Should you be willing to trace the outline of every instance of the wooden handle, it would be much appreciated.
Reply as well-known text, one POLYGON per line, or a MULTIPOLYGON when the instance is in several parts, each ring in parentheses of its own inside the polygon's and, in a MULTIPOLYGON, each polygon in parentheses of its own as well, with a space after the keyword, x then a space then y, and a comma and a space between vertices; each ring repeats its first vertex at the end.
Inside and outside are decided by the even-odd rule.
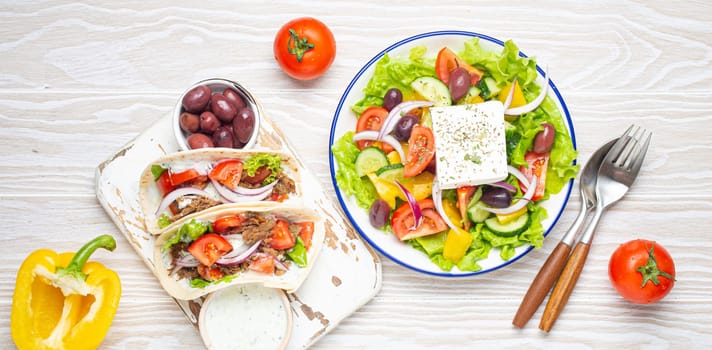
POLYGON ((565 264, 571 250, 569 245, 560 242, 552 252, 547 259, 532 282, 521 303, 517 312, 514 317, 512 324, 519 328, 523 328, 541 304, 561 272, 565 264))
POLYGON ((590 245, 578 242, 571 256, 568 260, 554 288, 546 306, 539 325, 539 328, 547 332, 549 332, 559 316, 568 300, 579 277, 585 263, 589 251, 590 245))

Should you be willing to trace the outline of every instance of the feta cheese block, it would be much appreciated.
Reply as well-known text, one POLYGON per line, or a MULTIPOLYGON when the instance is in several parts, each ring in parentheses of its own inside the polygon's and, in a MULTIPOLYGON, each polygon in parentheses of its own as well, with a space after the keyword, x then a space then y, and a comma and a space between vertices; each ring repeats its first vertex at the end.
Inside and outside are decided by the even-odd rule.
POLYGON ((435 150, 438 182, 443 189, 455 188, 466 185, 479 185, 504 180, 508 175, 506 149, 504 112, 502 103, 498 101, 489 101, 484 103, 441 107, 431 107, 432 127, 435 139, 435 150))

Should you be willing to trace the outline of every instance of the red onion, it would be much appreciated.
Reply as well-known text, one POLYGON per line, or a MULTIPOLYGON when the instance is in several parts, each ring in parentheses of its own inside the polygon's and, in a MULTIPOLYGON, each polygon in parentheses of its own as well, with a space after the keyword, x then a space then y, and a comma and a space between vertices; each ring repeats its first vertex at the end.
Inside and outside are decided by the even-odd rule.
POLYGON ((241 195, 235 192, 224 186, 216 180, 210 179, 213 185, 217 191, 226 201, 235 203, 246 202, 253 202, 262 200, 271 194, 271 188, 264 190, 264 191, 254 195, 241 195))
POLYGON ((184 267, 194 267, 200 265, 200 263, 194 256, 190 254, 187 254, 182 257, 174 260, 174 264, 175 266, 184 267))
POLYGON ((537 108, 544 100, 547 94, 549 85, 549 75, 546 73, 544 86, 543 86, 539 95, 531 102, 525 105, 518 107, 506 109, 504 115, 520 115, 531 111, 537 108))
POLYGON ((378 137, 379 132, 371 130, 362 131, 353 135, 353 141, 372 140, 377 141, 382 141, 387 143, 393 147, 398 153, 402 161, 405 161, 405 154, 403 149, 401 145, 393 136, 389 135, 385 135, 379 140, 378 137))
POLYGON ((517 77, 516 76, 512 83, 512 85, 509 91, 506 99, 503 105, 503 109, 506 110, 508 109, 512 101, 516 85, 517 81, 517 77))
POLYGON ((400 118, 403 114, 408 112, 413 109, 421 107, 428 107, 433 105, 435 103, 428 101, 405 101, 395 106, 389 113, 380 130, 377 138, 378 140, 382 139, 384 135, 390 134, 400 118))
POLYGON ((508 165, 508 172, 516 177, 525 187, 529 188, 529 181, 527 177, 516 168, 510 165, 508 165))
POLYGON ((255 188, 249 188, 237 186, 234 191, 235 192, 241 195, 252 196, 261 194, 266 191, 270 190, 276 185, 278 181, 276 180, 271 183, 267 185, 261 187, 255 188))
POLYGON ((262 242, 263 241, 258 241, 250 247, 244 251, 239 253, 240 254, 234 255, 229 253, 216 261, 217 264, 228 266, 239 264, 245 261, 253 255, 257 250, 262 242))
POLYGON ((490 186, 502 188, 512 193, 516 193, 517 191, 516 187, 508 183, 503 181, 498 181, 500 182, 491 183, 489 184, 490 186))
POLYGON ((432 195, 435 207, 438 214, 442 217, 445 222, 451 229, 456 230, 460 229, 461 230, 458 226, 454 225, 450 219, 446 214, 442 205, 442 191, 439 184, 437 177, 433 183, 432 190, 432 195))
POLYGON ((174 190, 164 197, 159 206, 155 214, 157 215, 161 213, 167 209, 169 205, 179 198, 183 196, 192 195, 197 195, 207 197, 209 198, 211 196, 205 191, 197 188, 191 187, 182 187, 174 190))
POLYGON ((417 228, 422 222, 423 218, 420 206, 419 205, 414 197, 407 189, 407 188, 397 181, 395 181, 396 184, 404 194, 414 216, 415 221, 413 229, 417 228))
POLYGON ((515 212, 526 206, 533 196, 536 190, 537 179, 534 175, 529 185, 527 185, 527 191, 522 198, 517 201, 517 202, 506 208, 492 208, 484 206, 477 204, 478 208, 485 210, 492 213, 501 215, 508 214, 515 212))

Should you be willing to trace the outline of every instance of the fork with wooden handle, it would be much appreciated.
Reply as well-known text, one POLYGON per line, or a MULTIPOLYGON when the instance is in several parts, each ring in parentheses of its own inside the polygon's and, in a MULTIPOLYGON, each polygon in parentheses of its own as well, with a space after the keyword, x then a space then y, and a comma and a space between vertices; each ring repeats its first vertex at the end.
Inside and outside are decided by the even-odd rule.
POLYGON ((598 169, 604 157, 617 139, 610 141, 595 151, 588 160, 580 176, 579 183, 581 202, 580 212, 567 232, 549 256, 532 282, 520 305, 512 323, 516 327, 523 328, 541 304, 561 272, 568 257, 577 234, 588 213, 596 205, 595 187, 598 169))
POLYGON ((637 128, 635 134, 631 135, 632 125, 619 139, 613 146, 604 159, 599 169, 595 189, 597 201, 594 214, 592 219, 565 265, 548 301, 539 325, 540 329, 549 332, 553 326, 568 300, 579 277, 587 257, 596 227, 604 210, 622 198, 635 180, 638 174, 649 145, 651 137, 650 133, 644 138, 646 133, 644 129, 637 128))

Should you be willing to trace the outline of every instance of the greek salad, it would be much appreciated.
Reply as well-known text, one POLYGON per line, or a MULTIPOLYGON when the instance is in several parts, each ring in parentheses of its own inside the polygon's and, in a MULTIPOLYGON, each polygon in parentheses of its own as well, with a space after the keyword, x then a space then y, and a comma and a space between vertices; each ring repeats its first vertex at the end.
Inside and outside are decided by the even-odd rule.
POLYGON ((408 57, 391 57, 386 53, 375 65, 374 73, 363 90, 364 96, 351 106, 357 126, 335 139, 331 149, 336 164, 334 178, 343 195, 353 197, 358 206, 368 213, 370 224, 423 253, 442 270, 478 271, 483 268, 477 263, 488 257, 494 248, 504 262, 511 259, 517 247, 524 245, 541 247, 545 231, 542 222, 548 215, 541 203, 562 190, 568 181, 576 176, 579 167, 573 164, 577 154, 563 118, 555 102, 547 96, 548 80, 542 85, 535 83, 538 76, 535 59, 520 56, 518 47, 511 41, 506 42, 501 52, 486 50, 476 37, 465 41, 464 50, 457 52, 443 46, 434 58, 424 46, 413 47, 408 57))

